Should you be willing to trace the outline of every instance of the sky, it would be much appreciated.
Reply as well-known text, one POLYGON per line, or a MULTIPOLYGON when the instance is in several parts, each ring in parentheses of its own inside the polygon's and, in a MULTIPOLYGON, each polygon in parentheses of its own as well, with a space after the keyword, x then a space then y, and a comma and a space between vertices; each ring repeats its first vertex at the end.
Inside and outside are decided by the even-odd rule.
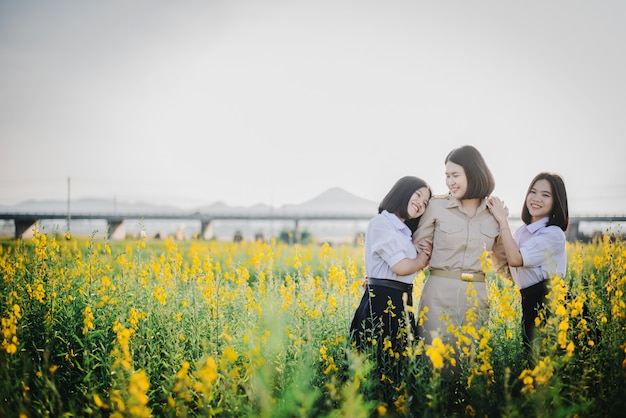
POLYGON ((378 203, 399 177, 411 174, 425 179, 438 195, 446 192, 444 158, 454 148, 471 143, 482 153, 496 180, 495 194, 503 198, 513 214, 519 214, 530 180, 541 171, 555 171, 565 179, 571 214, 626 214, 626 24, 626 2, 621 0, 591 1, 406 0, 226 1, 65 1, 0 0, 0 206, 32 200, 92 198, 166 204, 188 209, 217 202, 237 206, 298 204, 336 186, 378 203))

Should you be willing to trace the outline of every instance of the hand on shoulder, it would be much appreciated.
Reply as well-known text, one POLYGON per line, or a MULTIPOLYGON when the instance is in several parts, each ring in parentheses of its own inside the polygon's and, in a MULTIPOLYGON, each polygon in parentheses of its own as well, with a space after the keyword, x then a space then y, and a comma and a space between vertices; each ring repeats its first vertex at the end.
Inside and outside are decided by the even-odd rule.
POLYGON ((486 199, 486 203, 488 208, 494 216, 499 223, 502 221, 506 221, 509 215, 509 210, 504 201, 496 196, 488 196, 486 199))

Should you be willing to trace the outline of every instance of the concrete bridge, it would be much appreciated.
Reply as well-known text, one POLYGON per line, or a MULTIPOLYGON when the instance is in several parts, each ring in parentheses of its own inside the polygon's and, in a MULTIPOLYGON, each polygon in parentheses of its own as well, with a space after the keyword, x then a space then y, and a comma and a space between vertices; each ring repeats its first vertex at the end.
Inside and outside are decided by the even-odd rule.
POLYGON ((120 240, 125 238, 124 220, 186 220, 199 221, 201 226, 201 236, 205 239, 210 239, 212 235, 212 222, 216 220, 237 220, 248 221, 257 220, 280 221, 292 221, 294 225, 294 232, 298 237, 299 225, 300 221, 343 221, 368 220, 372 218, 373 214, 353 213, 281 213, 261 212, 257 213, 249 212, 199 213, 201 212, 187 213, 112 213, 98 212, 72 213, 69 217, 67 213, 43 212, 32 213, 18 212, 14 213, 0 212, 0 220, 13 220, 15 227, 14 239, 19 238, 34 227, 37 221, 44 220, 66 220, 69 224, 70 220, 106 220, 109 239, 114 240, 120 240))
MULTIPOLYGON (((0 220, 14 220, 15 230, 14 239, 19 238, 34 227, 35 223, 40 220, 66 220, 68 224, 72 220, 105 220, 108 226, 109 240, 119 240, 125 238, 124 220, 195 220, 200 222, 201 228, 201 236, 205 239, 210 239, 212 235, 211 223, 215 220, 240 220, 247 221, 258 220, 281 221, 294 221, 294 232, 298 237, 299 221, 366 221, 372 218, 373 214, 355 213, 288 213, 262 212, 256 213, 248 211, 246 212, 202 213, 198 212, 190 213, 114 213, 100 212, 70 213, 58 213, 39 212, 35 213, 15 212, 0 212, 0 220)), ((626 227, 626 215, 584 215, 584 216, 570 216, 570 224, 566 234, 569 241, 584 239, 580 232, 580 222, 590 222, 621 223, 626 227)), ((521 222, 520 217, 511 217, 510 220, 514 222, 521 222)))

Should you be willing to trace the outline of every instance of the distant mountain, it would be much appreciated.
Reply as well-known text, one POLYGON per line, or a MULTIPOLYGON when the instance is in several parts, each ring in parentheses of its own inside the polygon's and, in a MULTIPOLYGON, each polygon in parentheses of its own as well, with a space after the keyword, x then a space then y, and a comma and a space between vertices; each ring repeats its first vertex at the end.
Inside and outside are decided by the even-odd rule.
POLYGON ((190 212, 211 213, 226 213, 230 212, 245 213, 271 213, 273 209, 271 206, 264 204, 257 204, 253 206, 230 206, 222 202, 217 202, 210 205, 202 206, 190 212))
MULTIPOLYGON (((189 210, 185 210, 171 205, 159 205, 140 202, 134 203, 101 199, 83 199, 70 201, 70 212, 103 213, 130 213, 134 214, 149 213, 191 213, 195 212, 206 213, 226 213, 230 212, 245 213, 319 213, 371 214, 373 217, 377 212, 378 203, 360 197, 338 187, 334 187, 325 191, 319 195, 301 204, 287 204, 277 208, 264 204, 259 204, 251 206, 231 206, 223 202, 219 202, 189 210)), ((0 212, 14 212, 31 213, 35 212, 62 213, 67 213, 67 201, 57 200, 42 201, 30 200, 13 205, 0 205, 0 212)))
POLYGON ((355 195, 339 187, 335 187, 325 191, 316 197, 301 204, 288 204, 278 209, 285 213, 334 213, 367 214, 376 215, 378 206, 377 202, 368 200, 355 195))
MULTIPOLYGON (((218 202, 193 209, 182 209, 174 206, 145 203, 135 203, 102 199, 89 199, 71 200, 70 205, 70 213, 85 213, 152 214, 188 214, 197 212, 206 214, 245 213, 286 215, 299 214, 333 214, 364 215, 368 218, 376 216, 378 203, 357 196, 343 189, 336 187, 325 191, 319 195, 300 204, 287 204, 277 208, 264 204, 248 206, 231 206, 223 202, 218 202)), ((245 239, 253 239, 258 234, 268 237, 276 236, 281 230, 293 228, 293 221, 270 221, 266 220, 238 221, 224 220, 213 222, 213 235, 222 239, 230 239, 237 234, 243 234, 245 239)), ((196 221, 168 220, 144 220, 129 219, 124 222, 126 235, 136 236, 143 230, 150 236, 181 236, 188 238, 199 232, 200 224, 196 221)), ((355 236, 364 232, 367 226, 368 220, 356 220, 352 221, 302 221, 299 227, 313 234, 321 241, 336 242, 353 242, 355 236)), ((41 201, 32 200, 13 205, 0 205, 0 212, 17 213, 67 213, 67 202, 62 200, 41 201)), ((94 234, 105 235, 107 226, 105 221, 101 219, 92 220, 73 220, 71 226, 72 234, 78 236, 88 236, 94 234)), ((46 231, 64 231, 65 225, 64 220, 44 220, 42 224, 46 231)), ((14 232, 13 226, 0 221, 0 235, 11 236, 14 232)))

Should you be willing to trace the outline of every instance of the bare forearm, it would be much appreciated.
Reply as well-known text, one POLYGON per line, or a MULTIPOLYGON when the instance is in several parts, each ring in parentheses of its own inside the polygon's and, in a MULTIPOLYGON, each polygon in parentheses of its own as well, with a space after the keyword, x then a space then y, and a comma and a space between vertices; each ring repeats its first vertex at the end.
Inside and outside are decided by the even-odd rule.
POLYGON ((419 253, 417 257, 412 259, 407 258, 403 259, 397 263, 392 267, 392 271, 396 274, 402 276, 412 274, 424 269, 428 265, 429 257, 427 253, 423 252, 419 253))
POLYGON ((499 198, 495 196, 487 197, 487 204, 499 225, 500 231, 500 238, 509 266, 518 267, 523 265, 523 259, 513 235, 508 222, 508 216, 509 212, 503 201, 499 198))
POLYGON ((506 221, 504 226, 500 228, 500 236, 502 243, 506 256, 508 265, 512 267, 518 267, 523 266, 523 259, 520 251, 510 229, 506 221))

